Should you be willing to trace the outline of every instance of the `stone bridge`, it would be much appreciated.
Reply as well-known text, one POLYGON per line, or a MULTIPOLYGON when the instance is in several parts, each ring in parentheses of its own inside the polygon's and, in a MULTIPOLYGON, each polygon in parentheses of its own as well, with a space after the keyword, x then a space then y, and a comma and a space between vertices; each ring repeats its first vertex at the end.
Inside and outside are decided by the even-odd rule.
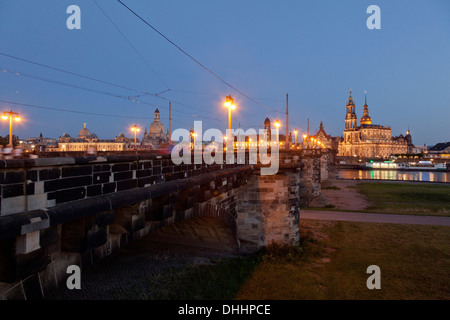
POLYGON ((273 242, 284 243, 299 243, 299 208, 320 198, 321 183, 327 180, 332 157, 325 150, 312 149, 296 151, 280 151, 280 162, 278 174, 270 176, 259 175, 260 166, 249 164, 247 153, 243 164, 187 164, 175 165, 167 155, 142 154, 44 158, 21 160, 0 160, 0 299, 31 299, 44 297, 46 291, 64 283, 68 265, 77 265, 82 268, 95 262, 130 242, 165 226, 198 217, 214 217, 229 226, 240 252, 254 252, 273 242))

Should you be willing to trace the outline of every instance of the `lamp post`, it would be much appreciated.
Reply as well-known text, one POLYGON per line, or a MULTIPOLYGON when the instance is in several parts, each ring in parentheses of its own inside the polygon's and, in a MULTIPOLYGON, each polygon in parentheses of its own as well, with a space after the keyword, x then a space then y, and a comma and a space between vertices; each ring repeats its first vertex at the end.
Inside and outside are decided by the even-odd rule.
POLYGON ((278 148, 279 146, 279 130, 280 124, 278 120, 279 119, 277 119, 274 124, 276 128, 277 132, 277 141, 276 141, 278 148))
POLYGON ((195 151, 195 137, 198 135, 194 132, 192 133, 193 141, 193 148, 195 151))
POLYGON ((21 120, 18 113, 14 112, 12 110, 10 111, 4 111, 4 115, 3 113, 2 118, 4 120, 8 120, 8 117, 10 121, 9 136, 9 145, 12 149, 13 145, 13 115, 15 115, 14 119, 15 121, 19 121, 21 120))
POLYGON ((231 110, 235 109, 236 107, 236 106, 232 97, 230 96, 232 95, 229 95, 225 97, 227 98, 226 99, 224 104, 227 108, 228 107, 229 112, 228 113, 228 124, 229 134, 231 138, 231 110))
POLYGON ((297 136, 298 130, 296 129, 294 130, 295 138, 295 147, 297 144, 297 136))
POLYGON ((137 150, 137 141, 136 137, 137 133, 138 132, 140 131, 139 127, 137 125, 133 125, 131 129, 133 132, 134 130, 134 140, 135 150, 137 150))

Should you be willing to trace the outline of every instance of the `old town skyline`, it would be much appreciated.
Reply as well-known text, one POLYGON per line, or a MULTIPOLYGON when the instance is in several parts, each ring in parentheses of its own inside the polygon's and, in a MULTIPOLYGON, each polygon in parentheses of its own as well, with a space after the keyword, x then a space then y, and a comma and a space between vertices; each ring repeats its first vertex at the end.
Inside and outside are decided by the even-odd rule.
MULTIPOLYGON (((233 127, 258 128, 267 114, 272 119, 279 118, 284 128, 285 95, 289 92, 290 128, 306 131, 309 118, 311 133, 316 133, 322 120, 328 133, 341 136, 348 92, 352 90, 358 117, 362 116, 365 90, 372 115, 378 124, 391 126, 393 135, 405 134, 410 128, 415 145, 432 144, 448 141, 448 131, 445 119, 449 116, 447 84, 449 65, 448 22, 443 12, 447 4, 439 0, 426 5, 420 3, 396 4, 378 1, 382 14, 381 30, 369 30, 366 25, 368 3, 328 4, 322 7, 308 2, 296 3, 288 2, 278 7, 262 1, 258 6, 230 2, 227 11, 213 3, 144 5, 135 1, 127 1, 128 5, 163 32, 170 39, 247 96, 231 89, 200 68, 135 17, 118 3, 80 1, 76 4, 81 8, 82 26, 80 30, 68 30, 66 25, 68 1, 49 6, 27 3, 28 10, 19 12, 20 2, 2 5, 0 23, 15 31, 4 35, 0 52, 2 109, 19 111, 23 120, 15 132, 22 138, 40 135, 56 138, 66 132, 75 134, 85 121, 101 138, 108 139, 122 132, 131 137, 127 131, 134 123, 147 128, 152 121, 154 108, 159 107, 162 121, 168 124, 168 103, 172 101, 172 128, 192 128, 194 120, 203 120, 205 127, 225 129, 227 122, 227 110, 222 106, 225 96, 231 94, 238 106, 233 115, 233 127), (41 66, 48 66, 126 87, 120 88, 41 66), (233 13, 228 24, 226 11, 233 13), (58 109, 77 111, 81 113, 62 112, 58 109), (20 12, 20 20, 13 15, 20 12)), ((7 135, 7 124, 1 122, 2 136, 7 135)))

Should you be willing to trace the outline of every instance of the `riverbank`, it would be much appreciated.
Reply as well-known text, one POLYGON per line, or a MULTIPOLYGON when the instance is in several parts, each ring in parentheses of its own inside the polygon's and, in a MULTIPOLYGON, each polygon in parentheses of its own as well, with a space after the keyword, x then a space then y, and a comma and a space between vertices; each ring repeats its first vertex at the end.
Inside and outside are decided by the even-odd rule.
MULTIPOLYGON (((367 180, 362 181, 354 180, 333 180, 334 187, 322 189, 322 193, 326 196, 330 204, 327 210, 336 211, 347 211, 373 213, 398 214, 421 215, 446 216, 450 216, 450 184, 435 183, 422 183, 407 181, 389 181, 367 180)), ((319 211, 324 209, 316 208, 319 211)))

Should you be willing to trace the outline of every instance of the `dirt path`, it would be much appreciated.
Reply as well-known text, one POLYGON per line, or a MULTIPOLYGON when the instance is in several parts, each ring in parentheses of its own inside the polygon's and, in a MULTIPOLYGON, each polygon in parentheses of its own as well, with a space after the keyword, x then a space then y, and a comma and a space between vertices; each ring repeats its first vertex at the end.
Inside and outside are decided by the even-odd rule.
POLYGON ((330 204, 334 205, 336 209, 349 210, 365 210, 370 204, 364 195, 360 194, 356 189, 351 187, 356 185, 359 181, 347 180, 334 180, 333 183, 334 186, 339 188, 338 190, 334 189, 322 189, 322 194, 326 196, 330 204))
POLYGON ((348 212, 330 211, 302 210, 300 214, 300 219, 311 220, 342 221, 366 222, 379 223, 413 224, 428 225, 433 225, 450 226, 450 217, 428 216, 406 215, 385 214, 371 213, 348 212))

